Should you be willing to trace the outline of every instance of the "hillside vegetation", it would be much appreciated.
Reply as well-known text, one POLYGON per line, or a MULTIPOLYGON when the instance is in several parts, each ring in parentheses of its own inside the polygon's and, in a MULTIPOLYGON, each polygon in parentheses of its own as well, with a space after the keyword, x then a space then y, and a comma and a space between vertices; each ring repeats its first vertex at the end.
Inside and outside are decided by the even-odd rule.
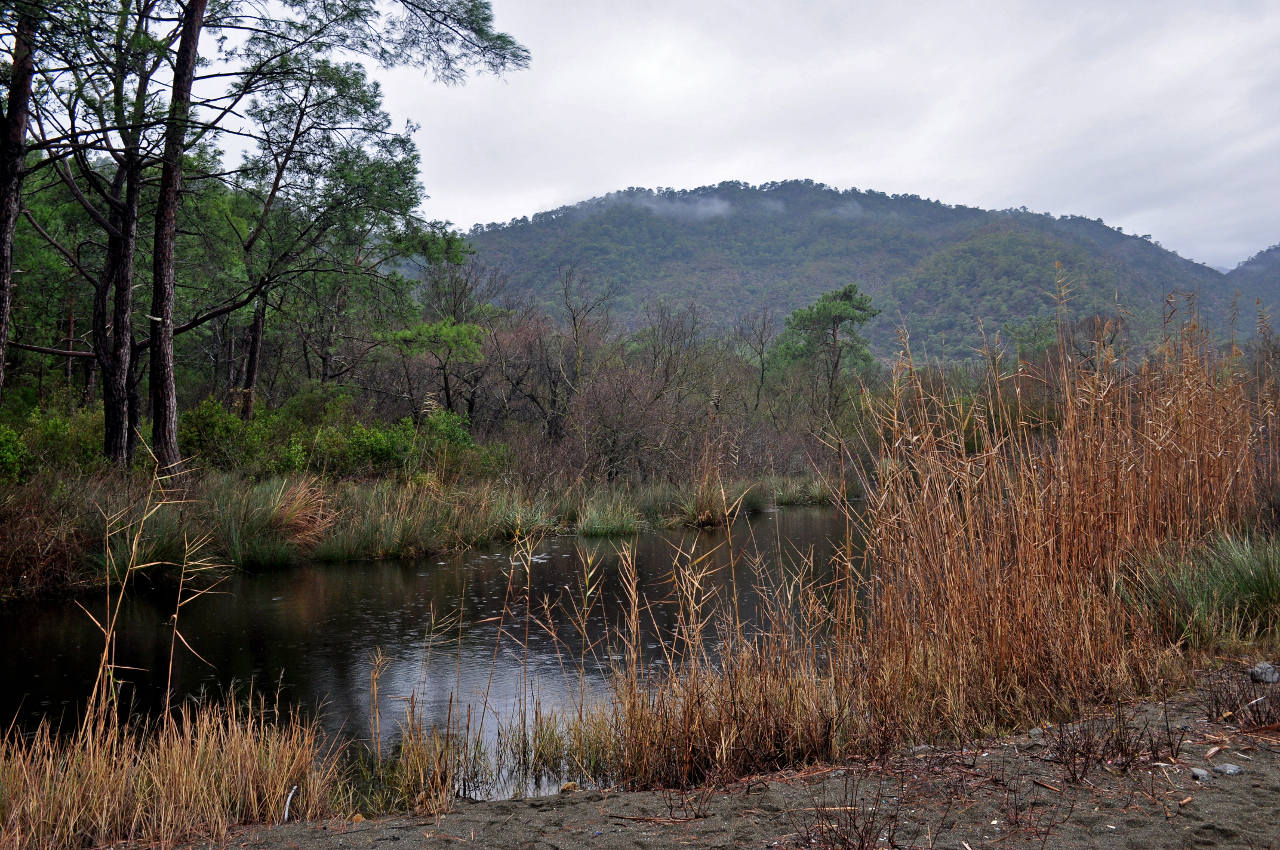
POLYGON ((686 191, 633 188, 501 225, 477 226, 468 234, 482 261, 507 273, 512 289, 548 303, 555 298, 557 274, 567 266, 615 295, 615 312, 622 321, 633 324, 654 300, 694 304, 705 312, 708 324, 728 327, 766 308, 783 315, 853 281, 881 312, 864 330, 876 353, 891 354, 900 324, 930 356, 965 357, 981 344, 983 332, 993 333, 1012 323, 1024 328, 1057 315, 1055 295, 1060 262, 1071 287, 1070 317, 1124 314, 1139 337, 1158 327, 1169 292, 1193 293, 1208 324, 1225 330, 1236 302, 1244 331, 1252 328, 1256 300, 1272 306, 1280 293, 1280 252, 1265 253, 1227 275, 1166 250, 1147 236, 1128 235, 1095 219, 1012 210, 988 211, 902 195, 832 188, 807 180, 753 186, 733 181, 686 191))

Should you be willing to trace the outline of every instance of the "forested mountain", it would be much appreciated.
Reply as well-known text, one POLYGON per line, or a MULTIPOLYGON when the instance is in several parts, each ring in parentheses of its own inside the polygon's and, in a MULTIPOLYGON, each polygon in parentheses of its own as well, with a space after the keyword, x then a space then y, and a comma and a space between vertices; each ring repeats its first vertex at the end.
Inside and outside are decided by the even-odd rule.
POLYGON ((1148 236, 1129 235, 1093 219, 1032 213, 1024 209, 996 211, 949 205, 915 196, 835 189, 808 180, 754 185, 732 182, 685 191, 629 189, 502 225, 476 226, 469 235, 481 261, 506 271, 513 289, 547 302, 554 300, 558 272, 570 266, 600 287, 615 290, 614 312, 626 323, 637 320, 654 300, 698 305, 710 325, 727 327, 766 308, 782 316, 847 283, 856 283, 881 313, 865 330, 875 350, 884 355, 894 349, 896 328, 905 324, 915 345, 933 356, 964 357, 981 344, 982 334, 1056 315, 1056 280, 1063 274, 1070 291, 1068 308, 1072 317, 1123 312, 1138 335, 1154 332, 1169 293, 1193 293, 1207 323, 1225 328, 1237 287, 1242 291, 1241 315, 1251 315, 1256 297, 1271 305, 1280 293, 1280 255, 1270 251, 1227 275, 1163 249, 1148 236))
POLYGON ((1256 305, 1260 303, 1263 311, 1269 317, 1274 317, 1275 309, 1280 306, 1280 298, 1276 297, 1280 289, 1280 243, 1260 252, 1242 263, 1226 275, 1227 284, 1231 291, 1240 293, 1240 301, 1242 312, 1246 309, 1252 312, 1256 310, 1256 305))

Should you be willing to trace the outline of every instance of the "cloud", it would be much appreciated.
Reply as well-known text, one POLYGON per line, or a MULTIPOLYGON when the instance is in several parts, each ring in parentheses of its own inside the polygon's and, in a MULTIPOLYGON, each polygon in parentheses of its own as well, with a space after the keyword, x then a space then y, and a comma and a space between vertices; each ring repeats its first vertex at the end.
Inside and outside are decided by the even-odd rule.
POLYGON ((1097 218, 1152 237, 1187 256, 1226 267, 1280 238, 1280 50, 1280 5, 1272 3, 928 2, 909 4, 814 2, 784 7, 723 2, 603 4, 574 0, 494 1, 497 23, 531 48, 532 67, 504 78, 480 77, 461 87, 435 87, 408 70, 384 75, 389 109, 419 123, 429 214, 464 225, 523 216, 631 186, 695 187, 734 179, 753 183, 797 178, 992 208, 1018 207, 1097 218))
POLYGON ((704 197, 685 199, 675 199, 657 195, 624 196, 625 202, 639 206, 661 217, 670 218, 685 221, 704 221, 709 219, 726 217, 733 212, 732 204, 725 199, 713 197, 704 197))

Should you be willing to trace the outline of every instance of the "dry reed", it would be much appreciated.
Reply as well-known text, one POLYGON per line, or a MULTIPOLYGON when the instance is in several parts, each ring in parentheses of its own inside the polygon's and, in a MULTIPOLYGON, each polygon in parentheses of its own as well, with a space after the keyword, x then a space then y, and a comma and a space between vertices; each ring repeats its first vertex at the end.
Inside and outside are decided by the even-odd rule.
POLYGON ((244 823, 279 823, 289 802, 293 819, 318 817, 331 812, 338 779, 333 758, 324 756, 318 726, 293 716, 277 720, 261 701, 249 706, 185 706, 153 728, 137 727, 117 718, 116 706, 100 703, 73 735, 59 736, 45 723, 27 739, 12 730, 0 740, 0 846, 40 848, 94 847, 125 840, 172 846, 184 841, 221 838, 231 826, 244 823))
POLYGON ((1151 689, 1173 651, 1119 581, 1136 555, 1199 543, 1211 532, 1238 528, 1256 510, 1268 448, 1262 442, 1273 408, 1232 363, 1217 356, 1191 326, 1140 367, 1131 368, 1101 344, 1083 358, 1061 354, 1047 373, 1032 377, 1023 366, 1006 375, 993 357, 985 396, 961 398, 928 383, 907 357, 899 366, 892 392, 871 419, 883 452, 859 523, 866 554, 847 548, 823 582, 810 572, 757 577, 764 609, 750 622, 722 600, 708 598, 704 563, 690 556, 676 565, 671 582, 675 626, 660 664, 644 665, 637 642, 645 619, 656 620, 655 603, 639 598, 625 557, 623 583, 629 599, 615 643, 623 648, 613 678, 614 780, 637 786, 687 785, 854 754, 876 754, 907 740, 963 738, 1038 720, 1063 718, 1083 706, 1151 689), (1057 397, 1046 422, 1045 396, 1057 397))
POLYGON ((916 736, 1008 726, 1142 688, 1152 682, 1159 651, 1140 612, 1124 604, 1114 585, 1125 560, 1169 543, 1190 544, 1212 530, 1236 527, 1256 505, 1255 448, 1259 415, 1241 377, 1220 362, 1192 326, 1134 370, 1100 344, 1086 362, 1063 355, 1045 381, 1058 390, 1058 425, 1049 433, 1019 403, 1026 375, 1001 376, 993 359, 986 404, 967 404, 926 391, 908 359, 899 368, 893 394, 879 416, 890 438, 868 509, 869 558, 875 572, 865 650, 865 712, 916 736))

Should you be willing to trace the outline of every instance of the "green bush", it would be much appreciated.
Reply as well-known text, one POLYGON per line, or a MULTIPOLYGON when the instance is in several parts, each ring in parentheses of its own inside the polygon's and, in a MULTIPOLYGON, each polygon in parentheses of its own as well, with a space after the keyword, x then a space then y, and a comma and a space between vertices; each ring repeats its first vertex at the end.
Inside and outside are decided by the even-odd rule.
POLYGON ((213 398, 209 398, 180 415, 178 437, 180 450, 186 456, 196 459, 200 464, 220 469, 242 468, 253 461, 249 448, 245 423, 236 415, 228 411, 213 398))
POLYGON ((247 424, 212 398, 181 414, 179 425, 179 443, 183 452, 208 468, 243 471, 255 477, 306 472, 341 478, 410 473, 424 469, 448 468, 453 474, 483 474, 501 467, 505 456, 500 448, 480 449, 469 434, 467 417, 440 409, 416 425, 408 418, 392 424, 362 422, 355 416, 350 397, 338 391, 316 388, 297 395, 275 411, 261 413, 247 424))
POLYGON ((270 415, 273 425, 284 428, 289 431, 314 431, 323 426, 349 424, 355 421, 352 398, 347 390, 331 384, 317 384, 291 397, 270 415))
POLYGON ((441 409, 433 412, 422 424, 420 430, 423 436, 437 444, 465 448, 475 447, 474 441, 468 429, 469 423, 466 416, 441 409))
POLYGON ((101 408, 93 407, 66 414, 60 412, 35 410, 29 416, 21 437, 33 468, 48 468, 92 470, 102 467, 103 423, 101 408))
POLYGON ((367 425, 358 422, 348 426, 334 425, 324 426, 316 432, 310 448, 309 466, 314 471, 340 477, 374 474, 384 474, 404 469, 414 454, 415 433, 410 422, 404 421, 391 426, 367 425))
POLYGON ((27 450, 20 435, 13 429, 4 425, 0 425, 0 483, 10 484, 15 483, 24 475, 28 457, 27 450))

